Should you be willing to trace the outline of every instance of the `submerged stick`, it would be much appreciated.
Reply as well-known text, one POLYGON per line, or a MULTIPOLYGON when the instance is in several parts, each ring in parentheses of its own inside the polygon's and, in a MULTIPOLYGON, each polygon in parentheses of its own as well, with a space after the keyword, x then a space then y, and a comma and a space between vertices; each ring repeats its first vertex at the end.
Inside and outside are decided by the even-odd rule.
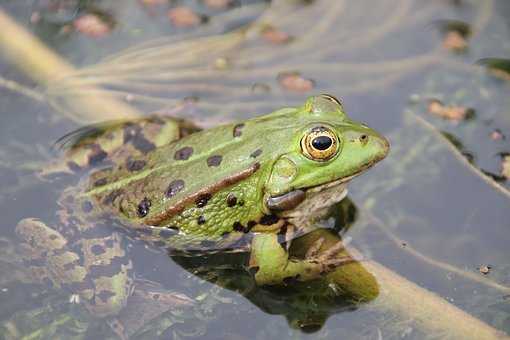
POLYGON ((403 318, 411 320, 428 333, 445 335, 445 338, 458 339, 510 339, 505 333, 496 329, 477 318, 465 312, 434 293, 427 290, 408 280, 396 273, 374 261, 361 262, 365 269, 375 276, 379 285, 379 296, 376 302, 377 307, 399 314, 403 318))
MULTIPOLYGON (((397 315, 403 320, 410 320, 423 332, 434 338, 440 335, 446 338, 459 339, 510 339, 504 332, 500 331, 457 307, 438 295, 410 281, 386 267, 372 260, 364 260, 362 254, 351 246, 347 246, 345 255, 350 254, 353 258, 362 260, 341 266, 325 277, 327 281, 336 285, 341 291, 351 293, 358 301, 372 303, 375 309, 397 315)), ((321 229, 292 241, 292 246, 301 249, 308 249, 319 238, 323 239, 321 251, 325 251, 334 246, 340 241, 338 235, 326 229, 321 229)))
MULTIPOLYGON (((75 73, 76 69, 68 62, 49 49, 38 39, 8 16, 4 11, 0 8, 0 53, 9 61, 14 64, 28 76, 39 84, 44 86, 50 81, 75 73)), ((66 98, 65 108, 70 108, 62 113, 75 121, 82 122, 132 118, 141 117, 140 113, 132 107, 105 93, 97 94, 85 96, 79 95, 66 98)), ((92 90, 93 88, 89 86, 83 90, 92 90)))

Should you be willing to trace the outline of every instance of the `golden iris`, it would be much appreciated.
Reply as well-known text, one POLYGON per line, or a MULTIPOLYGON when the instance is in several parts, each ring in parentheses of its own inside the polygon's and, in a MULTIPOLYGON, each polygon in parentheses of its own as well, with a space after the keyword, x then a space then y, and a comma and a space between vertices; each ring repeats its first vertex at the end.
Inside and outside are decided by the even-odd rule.
POLYGON ((305 134, 301 140, 301 146, 303 154, 310 159, 318 161, 326 161, 335 156, 339 148, 339 141, 335 133, 328 128, 322 126, 313 128, 305 134))

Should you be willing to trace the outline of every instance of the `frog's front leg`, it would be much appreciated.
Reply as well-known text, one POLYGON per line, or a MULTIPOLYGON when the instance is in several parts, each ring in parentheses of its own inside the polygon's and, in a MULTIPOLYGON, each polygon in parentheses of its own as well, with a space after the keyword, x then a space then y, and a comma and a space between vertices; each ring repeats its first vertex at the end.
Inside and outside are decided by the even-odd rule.
POLYGON ((340 265, 355 261, 349 256, 344 256, 338 255, 344 250, 341 242, 331 248, 327 251, 319 255, 313 248, 320 248, 320 244, 316 247, 312 247, 308 253, 305 259, 297 259, 289 258, 289 253, 278 240, 277 234, 271 233, 261 233, 255 235, 252 241, 252 246, 249 267, 256 270, 255 277, 257 284, 262 285, 276 285, 281 284, 290 279, 295 279, 301 281, 306 281, 316 279, 332 271, 340 265))
POLYGON ((49 227, 39 220, 29 218, 19 222, 16 228, 16 232, 23 241, 22 246, 25 263, 30 269, 35 279, 42 281, 49 281, 54 287, 67 289, 71 294, 70 301, 84 303, 88 310, 98 316, 103 316, 115 314, 124 306, 131 291, 132 281, 128 272, 132 266, 120 244, 119 236, 116 232, 106 237, 85 239, 82 243, 69 244, 67 239, 55 229, 49 227))

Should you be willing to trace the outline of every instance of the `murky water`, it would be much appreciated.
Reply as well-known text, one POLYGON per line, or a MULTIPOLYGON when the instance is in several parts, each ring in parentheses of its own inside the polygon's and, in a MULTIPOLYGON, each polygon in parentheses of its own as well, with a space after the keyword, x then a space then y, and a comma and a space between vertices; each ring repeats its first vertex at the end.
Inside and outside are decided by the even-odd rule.
MULTIPOLYGON (((286 105, 300 105, 308 94, 326 92, 340 97, 351 116, 379 130, 391 140, 392 149, 388 159, 350 184, 349 227, 340 233, 368 259, 390 269, 496 329, 510 333, 510 182, 502 171, 510 146, 510 74, 488 69, 483 58, 506 58, 506 71, 510 70, 510 6, 507 0, 469 1, 465 0, 301 1, 232 1, 232 6, 214 8, 205 1, 49 1, 0 0, 0 7, 78 69, 80 73, 40 85, 5 59, 0 59, 0 76, 43 94, 42 102, 0 85, 0 213, 2 217, 0 238, 0 326, 5 336, 21 336, 77 338, 117 337, 105 320, 94 320, 77 304, 69 303, 70 292, 31 282, 18 257, 14 227, 21 218, 32 217, 54 222, 55 203, 65 183, 40 182, 33 174, 56 155, 50 146, 61 136, 87 123, 123 114, 105 106, 103 112, 76 103, 76 98, 90 101, 97 95, 106 95, 142 112, 161 111, 187 117, 205 126, 272 111, 286 105), (92 15, 100 26, 91 31, 79 25, 79 18, 92 15), (173 11, 178 5, 190 9, 197 16, 184 19, 173 11)), ((136 316, 137 303, 129 304, 120 319, 143 321, 133 337, 155 337, 155 329, 166 328, 163 338, 251 339, 256 338, 363 338, 367 339, 445 337, 453 336, 447 329, 432 329, 393 308, 384 307, 383 297, 361 304, 345 295, 335 300, 306 295, 306 287, 289 287, 279 290, 247 289, 243 275, 219 270, 214 279, 191 274, 198 264, 171 257, 140 242, 130 242, 129 249, 137 278, 156 282, 166 291, 187 295, 195 303, 192 309, 177 305, 153 319, 136 316), (316 321, 313 327, 298 327, 308 320, 316 321)), ((346 224, 345 214, 335 222, 339 228, 346 224)), ((228 261, 221 257, 210 261, 228 261)))

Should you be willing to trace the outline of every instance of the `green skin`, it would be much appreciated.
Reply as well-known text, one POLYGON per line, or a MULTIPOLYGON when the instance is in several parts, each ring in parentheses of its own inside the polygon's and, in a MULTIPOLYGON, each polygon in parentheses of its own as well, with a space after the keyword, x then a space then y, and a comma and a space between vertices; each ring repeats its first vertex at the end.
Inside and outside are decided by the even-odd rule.
POLYGON ((50 227, 35 219, 25 219, 19 223, 16 230, 22 241, 27 263, 38 278, 49 280, 56 286, 70 289, 94 313, 101 316, 114 315, 124 306, 134 287, 131 272, 132 265, 122 244, 122 233, 111 228, 111 224, 118 224, 129 230, 135 230, 139 238, 185 252, 250 251, 249 266, 258 285, 279 285, 291 278, 303 281, 315 279, 344 263, 337 255, 340 250, 320 255, 310 254, 304 259, 289 258, 287 246, 282 246, 282 236, 287 244, 294 238, 310 231, 310 227, 324 209, 345 197, 347 182, 385 157, 389 149, 388 141, 373 130, 348 118, 337 100, 327 94, 309 98, 302 107, 282 109, 267 115, 202 131, 181 121, 176 129, 175 119, 153 118, 128 123, 122 122, 102 126, 100 133, 83 130, 69 137, 76 139, 65 159, 45 172, 62 171, 88 173, 78 185, 64 190, 59 202, 58 225, 50 227), (304 150, 302 139, 316 127, 326 127, 336 136, 338 148, 326 159, 319 159, 304 150))

